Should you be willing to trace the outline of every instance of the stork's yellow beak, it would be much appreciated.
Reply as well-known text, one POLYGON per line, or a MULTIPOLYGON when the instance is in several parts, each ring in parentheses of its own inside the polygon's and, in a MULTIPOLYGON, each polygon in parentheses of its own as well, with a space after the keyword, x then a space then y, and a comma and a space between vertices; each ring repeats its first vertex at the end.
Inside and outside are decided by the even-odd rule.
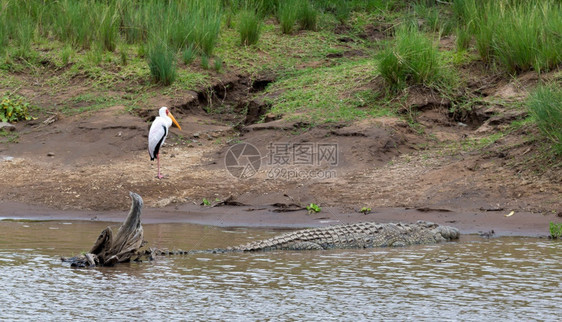
POLYGON ((178 123, 175 118, 172 114, 173 113, 169 112, 168 115, 176 126, 181 130, 181 126, 178 123))

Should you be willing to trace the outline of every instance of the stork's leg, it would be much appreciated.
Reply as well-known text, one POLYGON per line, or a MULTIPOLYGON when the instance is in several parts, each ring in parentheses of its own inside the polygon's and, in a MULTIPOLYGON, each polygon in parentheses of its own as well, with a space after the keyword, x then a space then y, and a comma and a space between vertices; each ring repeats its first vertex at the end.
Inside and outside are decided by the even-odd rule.
POLYGON ((157 177, 158 179, 162 179, 163 177, 160 172, 159 154, 158 152, 157 157, 157 163, 158 173, 157 177))

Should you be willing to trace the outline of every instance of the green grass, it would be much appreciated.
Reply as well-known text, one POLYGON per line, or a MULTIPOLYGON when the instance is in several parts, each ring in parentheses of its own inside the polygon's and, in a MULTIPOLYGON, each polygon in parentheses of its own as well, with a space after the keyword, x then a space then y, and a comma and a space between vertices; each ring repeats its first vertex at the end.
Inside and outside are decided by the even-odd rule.
POLYGON ((529 111, 541 132, 549 141, 551 144, 554 152, 559 155, 562 155, 562 87, 554 84, 548 84, 537 87, 529 97, 527 103, 529 111))
POLYGON ((510 73, 516 73, 533 69, 540 72, 552 69, 559 65, 562 61, 562 43, 559 38, 562 33, 562 7, 559 2, 551 0, 508 1, 504 0, 493 1, 465 0, 455 0, 453 6, 453 11, 460 24, 464 25, 475 37, 476 48, 484 61, 497 63, 505 70, 510 73))
POLYGON ((66 45, 61 51, 61 57, 62 65, 64 66, 68 65, 73 54, 73 50, 71 46, 70 45, 66 45))
POLYGON ((554 239, 561 238, 562 238, 562 222, 560 223, 549 222, 549 227, 550 237, 554 239))
POLYGON ((345 63, 337 66, 318 69, 310 68, 287 75, 268 87, 266 93, 275 93, 274 98, 269 100, 273 104, 272 112, 276 114, 284 114, 289 119, 302 120, 315 124, 330 122, 340 122, 351 121, 369 116, 391 115, 392 111, 382 107, 378 99, 378 93, 367 87, 376 73, 376 63, 370 59, 345 63))
POLYGON ((221 72, 223 69, 223 62, 221 58, 219 57, 215 57, 214 60, 213 67, 216 72, 221 72))
POLYGON ((456 31, 456 46, 459 51, 465 50, 469 48, 472 36, 469 31, 468 28, 458 27, 456 31))
POLYGON ((283 34, 292 34, 295 30, 295 26, 298 19, 300 10, 301 0, 284 0, 279 3, 277 15, 278 20, 283 34))
POLYGON ((239 15, 238 26, 238 31, 240 35, 240 43, 243 45, 253 45, 257 43, 260 37, 262 26, 262 19, 256 11, 250 9, 246 9, 241 11, 239 15))
POLYGON ((430 5, 429 5, 420 1, 412 6, 415 14, 415 18, 423 22, 423 27, 425 31, 436 33, 440 35, 446 35, 451 34, 453 30, 455 25, 455 21, 448 13, 449 11, 447 7, 430 5))
POLYGON ((196 57, 196 51, 192 45, 188 45, 183 51, 182 54, 182 58, 183 62, 187 65, 190 65, 196 57))
POLYGON ((73 97, 61 105, 59 111, 66 115, 74 115, 82 113, 100 110, 118 104, 122 101, 119 97, 106 96, 99 93, 95 94, 91 93, 86 93, 73 97))
POLYGON ((206 70, 210 68, 210 61, 209 56, 208 56, 204 54, 201 57, 201 67, 206 70))
MULTIPOLYGON (((259 42, 253 46, 240 46, 239 36, 237 30, 222 30, 221 46, 217 47, 216 54, 223 58, 225 65, 244 70, 251 74, 265 70, 280 71, 298 69, 307 64, 325 60, 326 55, 333 52, 341 44, 336 35, 329 31, 320 30, 316 32, 304 32, 289 36, 280 33, 277 25, 269 23, 264 23, 259 42)), ((350 44, 348 48, 355 49, 360 49, 361 44, 350 44)))
POLYGON ((20 133, 19 133, 15 131, 10 131, 0 130, 0 142, 5 143, 16 143, 19 141, 20 133))
POLYGON ((148 62, 153 82, 163 85, 170 85, 176 79, 176 72, 175 57, 174 53, 167 44, 162 41, 155 40, 149 47, 148 56, 148 62))
POLYGON ((438 49, 431 39, 424 35, 414 27, 401 27, 396 32, 395 38, 391 44, 379 54, 379 61, 378 68, 381 75, 390 88, 395 89, 401 89, 407 86, 421 84, 432 87, 444 81, 442 67, 442 63, 440 59, 438 49))
POLYGON ((342 24, 343 24, 350 18, 352 11, 352 4, 348 1, 333 1, 331 2, 336 4, 333 7, 334 13, 337 20, 342 24))
POLYGON ((144 1, 122 0, 118 2, 121 14, 122 24, 121 30, 129 43, 141 43, 153 38, 158 38, 166 41, 170 47, 179 50, 191 45, 207 55, 211 55, 217 44, 222 16, 222 7, 220 1, 190 0, 182 0, 166 2, 162 1, 144 1))
POLYGON ((116 10, 114 6, 110 5, 101 9, 99 15, 99 25, 97 38, 99 47, 103 48, 108 51, 115 51, 117 45, 117 41, 119 37, 119 27, 121 22, 121 18, 116 10))
MULTIPOLYGON (((168 47, 168 52, 172 52, 174 56, 184 48, 193 48, 211 57, 218 43, 223 10, 222 1, 191 0, 161 1, 110 0, 105 1, 85 0, 66 0, 54 1, 32 0, 22 1, 0 0, 0 56, 8 55, 12 58, 22 58, 29 61, 38 57, 34 53, 36 45, 45 38, 49 41, 57 40, 74 48, 77 52, 85 50, 90 59, 90 64, 101 65, 105 50, 112 53, 124 43, 137 46, 138 54, 152 54, 147 60, 154 80, 161 84, 169 84, 173 78, 172 68, 163 66, 170 61, 161 48, 168 47), (5 48, 10 48, 9 54, 5 54, 5 48), (156 39, 161 44, 155 45, 156 39)), ((59 56, 65 66, 68 62, 69 50, 59 56)))
POLYGON ((301 6, 299 14, 299 18, 298 18, 301 29, 306 30, 317 30, 318 13, 317 9, 312 5, 310 1, 306 0, 302 0, 301 6))
POLYGON ((95 10, 99 7, 94 5, 93 1, 83 1, 63 0, 59 2, 50 2, 46 9, 45 16, 48 22, 47 27, 60 41, 70 43, 73 47, 81 49, 89 49, 94 41, 96 26, 94 23, 94 16, 95 10))

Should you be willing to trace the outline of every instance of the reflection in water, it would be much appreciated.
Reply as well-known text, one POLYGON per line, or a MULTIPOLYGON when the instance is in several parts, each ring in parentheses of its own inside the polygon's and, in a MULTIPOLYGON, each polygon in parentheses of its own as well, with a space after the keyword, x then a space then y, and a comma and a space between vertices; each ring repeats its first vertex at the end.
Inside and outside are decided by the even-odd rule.
MULTIPOLYGON (((500 238, 488 240, 473 236, 463 236, 462 242, 427 246, 357 250, 215 254, 202 254, 179 257, 159 258, 154 262, 125 264, 110 268, 88 269, 72 269, 60 263, 58 255, 72 255, 88 249, 106 224, 83 222, 38 222, 34 223, 0 222, 0 316, 4 319, 42 319, 63 320, 76 318, 149 320, 184 319, 261 320, 265 319, 308 320, 424 319, 471 320, 496 318, 504 320, 524 319, 557 320, 560 315, 562 243, 538 238, 500 238)), ((274 231, 239 229, 227 230, 220 228, 181 224, 145 225, 145 237, 153 246, 188 249, 212 248, 247 242, 251 238, 263 238, 279 233, 274 231)))

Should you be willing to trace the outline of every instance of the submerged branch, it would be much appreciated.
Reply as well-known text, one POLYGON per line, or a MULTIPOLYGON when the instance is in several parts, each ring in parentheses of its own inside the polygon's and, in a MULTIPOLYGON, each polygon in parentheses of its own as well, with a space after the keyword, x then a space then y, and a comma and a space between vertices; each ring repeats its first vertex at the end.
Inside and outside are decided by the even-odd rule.
POLYGON ((128 215, 115 236, 111 228, 107 227, 101 232, 93 246, 88 253, 70 258, 60 258, 65 262, 69 262, 72 267, 114 266, 117 263, 127 262, 138 259, 141 255, 139 249, 146 243, 143 239, 143 229, 140 218, 143 201, 141 197, 136 193, 130 192, 130 196, 132 200, 132 204, 128 215))

